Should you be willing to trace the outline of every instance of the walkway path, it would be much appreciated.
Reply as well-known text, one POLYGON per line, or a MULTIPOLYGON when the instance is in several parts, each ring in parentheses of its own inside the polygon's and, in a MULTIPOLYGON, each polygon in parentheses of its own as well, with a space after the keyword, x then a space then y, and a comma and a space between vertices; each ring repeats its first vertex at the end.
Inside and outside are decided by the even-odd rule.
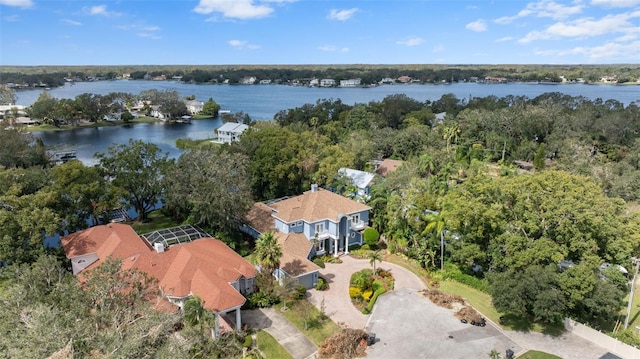
MULTIPOLYGON (((360 328, 364 329, 369 317, 363 314, 354 307, 348 295, 350 278, 353 273, 366 268, 372 268, 368 259, 357 259, 350 256, 341 256, 342 263, 326 263, 325 268, 320 271, 321 276, 327 279, 331 289, 324 291, 319 291, 312 289, 308 291, 308 300, 319 309, 324 298, 325 312, 333 321, 342 326, 347 326, 351 328, 360 328)), ((409 288, 417 290, 421 290, 425 288, 424 284, 418 277, 408 270, 395 264, 387 262, 383 262, 377 266, 390 271, 393 275, 395 280, 394 289, 409 288)))
POLYGON ((257 330, 263 329, 271 335, 296 359, 314 358, 318 348, 301 332, 295 327, 274 308, 262 308, 260 309, 243 311, 243 323, 257 330))

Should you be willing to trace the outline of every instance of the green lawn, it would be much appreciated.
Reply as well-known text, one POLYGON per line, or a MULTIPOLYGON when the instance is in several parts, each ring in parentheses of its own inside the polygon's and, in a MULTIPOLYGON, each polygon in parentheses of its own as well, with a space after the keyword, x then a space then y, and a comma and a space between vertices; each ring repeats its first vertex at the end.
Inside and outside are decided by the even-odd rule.
POLYGON ((308 329, 305 329, 305 320, 319 317, 321 313, 315 306, 305 299, 295 301, 293 304, 288 303, 290 309, 287 311, 280 311, 281 304, 274 306, 274 309, 278 310, 283 316, 310 339, 314 343, 318 346, 327 338, 340 329, 331 319, 327 318, 320 326, 308 329))
POLYGON ((156 210, 148 213, 148 219, 144 222, 135 221, 131 224, 135 231, 139 234, 144 234, 152 232, 161 229, 178 226, 182 223, 176 223, 173 219, 167 217, 162 214, 161 210, 156 210))
POLYGON ((74 129, 79 128, 87 128, 104 127, 124 125, 128 125, 140 123, 148 123, 159 122, 160 120, 153 117, 149 117, 143 116, 129 122, 119 121, 100 121, 96 123, 87 124, 80 126, 67 125, 58 127, 51 125, 45 124, 34 126, 27 126, 23 128, 29 131, 61 131, 74 129))
POLYGON ((518 359, 562 359, 561 357, 551 354, 539 351, 531 350, 518 357, 518 359))
MULTIPOLYGON (((629 328, 634 328, 640 324, 640 286, 636 284, 633 300, 629 322, 629 328)), ((627 307, 626 302, 628 304, 629 294, 627 294, 624 301, 625 305, 620 311, 621 319, 622 323, 624 323, 627 311, 627 307)))
POLYGON ((479 311, 485 316, 497 324, 499 323, 504 329, 520 331, 533 331, 553 335, 560 335, 564 329, 562 324, 555 326, 538 324, 529 319, 512 315, 505 315, 497 311, 492 304, 492 300, 490 295, 453 280, 446 280, 440 283, 439 290, 445 293, 458 295, 465 299, 468 303, 479 311), (503 318, 502 323, 500 319, 501 315, 503 318))
POLYGON ((262 352, 265 356, 265 359, 294 359, 270 334, 263 330, 257 331, 257 346, 262 352))

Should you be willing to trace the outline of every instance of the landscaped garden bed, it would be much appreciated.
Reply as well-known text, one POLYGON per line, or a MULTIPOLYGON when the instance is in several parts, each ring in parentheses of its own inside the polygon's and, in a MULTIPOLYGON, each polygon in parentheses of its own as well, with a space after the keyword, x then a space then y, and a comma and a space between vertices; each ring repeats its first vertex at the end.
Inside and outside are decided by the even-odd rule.
POLYGON ((373 307, 378 296, 388 291, 393 290, 394 286, 394 279, 389 271, 382 269, 377 269, 375 273, 369 269, 364 269, 353 274, 350 281, 349 295, 354 306, 360 311, 365 314, 369 314, 373 307))

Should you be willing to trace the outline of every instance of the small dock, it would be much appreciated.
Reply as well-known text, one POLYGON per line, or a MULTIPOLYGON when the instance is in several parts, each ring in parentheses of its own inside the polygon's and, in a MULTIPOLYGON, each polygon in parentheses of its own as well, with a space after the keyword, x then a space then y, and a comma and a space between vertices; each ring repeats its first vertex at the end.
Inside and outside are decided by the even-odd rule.
POLYGON ((55 163, 56 165, 65 163, 72 160, 76 160, 77 158, 77 150, 68 150, 64 151, 48 151, 48 155, 50 159, 50 161, 55 163))

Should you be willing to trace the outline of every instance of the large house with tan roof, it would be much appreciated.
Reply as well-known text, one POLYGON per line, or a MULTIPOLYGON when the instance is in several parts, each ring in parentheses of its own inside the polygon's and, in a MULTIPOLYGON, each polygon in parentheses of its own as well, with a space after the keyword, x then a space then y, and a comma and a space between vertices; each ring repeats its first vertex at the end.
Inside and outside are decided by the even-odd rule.
POLYGON ((278 238, 279 243, 283 245, 283 253, 280 270, 291 276, 295 277, 307 288, 314 286, 317 281, 317 273, 319 269, 310 259, 317 255, 332 254, 337 257, 340 251, 348 255, 349 245, 363 244, 363 237, 362 232, 368 224, 370 207, 327 190, 319 188, 313 184, 311 190, 298 196, 257 203, 252 208, 246 218, 247 223, 242 230, 256 237, 260 234, 269 231, 274 232, 278 238))
POLYGON ((186 299, 192 295, 197 295, 203 300, 205 308, 210 309, 226 323, 225 314, 235 311, 235 328, 241 329, 241 313, 240 309, 246 300, 243 294, 251 294, 254 289, 254 280, 257 273, 256 268, 218 239, 210 238, 202 238, 178 245, 166 247, 159 243, 151 244, 136 234, 132 227, 126 224, 112 223, 91 228, 65 236, 61 241, 67 257, 71 260, 74 275, 82 275, 83 271, 97 267, 109 257, 122 260, 122 269, 137 269, 157 279, 163 299, 173 304, 175 309, 182 308, 186 299))

